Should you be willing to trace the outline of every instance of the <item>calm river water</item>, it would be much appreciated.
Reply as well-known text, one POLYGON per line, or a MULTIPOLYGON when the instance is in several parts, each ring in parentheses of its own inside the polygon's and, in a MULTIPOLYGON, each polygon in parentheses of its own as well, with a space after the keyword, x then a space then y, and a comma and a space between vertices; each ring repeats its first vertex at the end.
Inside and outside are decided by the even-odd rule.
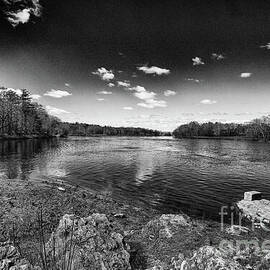
POLYGON ((0 177, 7 177, 11 179, 19 178, 23 181, 30 180, 59 179, 90 188, 97 191, 107 191, 112 193, 114 197, 119 199, 130 200, 139 205, 145 205, 158 209, 163 212, 168 211, 176 212, 181 210, 197 216, 217 218, 221 205, 228 205, 242 197, 244 191, 253 190, 263 191, 264 197, 270 199, 270 144, 256 142, 216 140, 179 140, 168 137, 157 138, 116 137, 84 138, 74 138, 65 139, 14 141, 0 142, 0 177))

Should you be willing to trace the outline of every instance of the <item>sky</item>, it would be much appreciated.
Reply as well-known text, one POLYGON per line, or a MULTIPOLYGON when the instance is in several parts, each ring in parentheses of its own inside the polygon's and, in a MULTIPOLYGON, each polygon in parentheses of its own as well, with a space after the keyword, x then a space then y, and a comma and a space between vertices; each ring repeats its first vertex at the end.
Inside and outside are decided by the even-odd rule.
POLYGON ((27 89, 33 94, 33 98, 45 106, 49 113, 57 116, 64 121, 116 126, 132 126, 171 131, 181 124, 193 121, 247 122, 255 118, 270 114, 270 2, 266 0, 214 0, 210 1, 190 0, 108 0, 104 1, 96 0, 0 0, 0 85, 15 89, 27 89))

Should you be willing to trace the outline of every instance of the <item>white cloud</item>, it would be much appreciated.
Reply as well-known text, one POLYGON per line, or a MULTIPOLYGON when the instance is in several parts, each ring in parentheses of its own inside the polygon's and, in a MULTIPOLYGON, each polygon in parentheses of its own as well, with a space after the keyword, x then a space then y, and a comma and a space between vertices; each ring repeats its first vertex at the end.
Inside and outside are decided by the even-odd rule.
POLYGON ((205 100, 201 100, 200 103, 206 105, 210 105, 215 104, 218 102, 216 100, 204 99, 205 100))
POLYGON ((164 94, 166 97, 171 96, 172 96, 176 95, 176 92, 171 90, 166 90, 165 89, 164 94))
POLYGON ((31 94, 30 97, 31 99, 36 100, 40 99, 42 97, 40 95, 36 94, 31 94))
POLYGON ((214 53, 213 52, 211 56, 212 58, 213 59, 219 61, 220 60, 224 60, 225 58, 225 56, 221 54, 214 53))
POLYGON ((157 100, 156 97, 157 94, 154 92, 146 90, 144 87, 140 86, 135 86, 137 87, 127 88, 130 90, 135 92, 133 95, 139 99, 143 100, 145 102, 138 103, 137 105, 142 107, 152 109, 156 107, 167 107, 167 105, 166 101, 161 100, 157 100))
POLYGON ((21 89, 7 88, 7 91, 12 91, 18 95, 21 96, 22 94, 22 90, 21 89))
POLYGON ((193 66, 200 65, 204 65, 205 64, 200 57, 194 57, 196 58, 192 58, 193 66))
POLYGON ((137 92, 142 92, 147 91, 144 87, 140 86, 135 86, 137 87, 128 88, 129 90, 133 90, 137 92))
POLYGON ((137 67, 138 70, 142 71, 147 74, 151 74, 160 75, 158 76, 163 75, 167 75, 171 72, 170 71, 169 69, 161 68, 154 66, 149 67, 145 66, 140 66, 142 67, 137 67))
POLYGON ((195 82, 196 83, 200 83, 201 81, 202 80, 192 78, 188 78, 185 80, 195 82))
POLYGON ((133 95, 140 99, 144 100, 153 99, 156 95, 156 93, 148 91, 143 91, 139 92, 133 93, 135 94, 133 95))
POLYGON ((247 73, 241 73, 240 77, 243 78, 247 78, 251 77, 252 73, 251 73, 245 72, 247 73))
MULTIPOLYGON (((22 24, 28 23, 31 17, 31 16, 40 17, 41 15, 41 5, 39 4, 39 0, 32 0, 28 1, 21 1, 21 4, 20 8, 15 11, 7 11, 12 8, 13 8, 12 3, 13 5, 12 1, 3 1, 6 7, 4 8, 6 9, 5 13, 7 17, 7 19, 11 24, 14 27, 21 23, 22 24)), ((16 2, 20 2, 20 1, 13 1, 16 2)))
POLYGON ((124 110, 133 110, 133 107, 125 106, 127 107, 123 107, 124 110))
POLYGON ((106 99, 102 98, 98 98, 97 101, 104 101, 106 99))
POLYGON ((47 105, 46 108, 49 114, 56 115, 64 114, 69 113, 68 111, 61 109, 53 107, 49 105, 47 105))
POLYGON ((4 92, 11 91, 18 95, 19 96, 23 95, 22 94, 22 90, 20 89, 8 88, 4 88, 0 90, 0 92, 4 92))
POLYGON ((111 91, 107 91, 103 90, 105 91, 101 91, 96 94, 108 95, 111 95, 113 93, 111 91))
POLYGON ((268 43, 265 45, 260 46, 260 48, 267 48, 265 49, 270 50, 270 43, 268 43))
POLYGON ((112 71, 113 70, 107 70, 106 68, 102 67, 100 68, 98 68, 97 71, 93 72, 92 73, 92 74, 97 75, 103 80, 105 81, 109 81, 113 79, 114 79, 114 75, 112 71))
POLYGON ((43 95, 45 96, 49 96, 55 98, 60 98, 68 96, 69 96, 73 95, 67 91, 60 90, 50 89, 52 90, 48 91, 43 95))
POLYGON ((14 27, 21 23, 23 24, 28 22, 30 18, 30 9, 23 9, 23 10, 15 12, 11 12, 7 13, 8 17, 7 19, 14 27))
POLYGON ((130 85, 129 81, 119 81, 117 82, 118 86, 126 87, 130 87, 130 85))
POLYGON ((146 99, 148 100, 144 100, 146 101, 142 103, 138 103, 137 105, 142 107, 152 109, 156 107, 167 107, 167 105, 166 101, 160 100, 150 99, 146 99))
POLYGON ((67 87, 70 87, 70 84, 69 83, 65 83, 66 88, 67 87))
POLYGON ((116 85, 114 83, 110 83, 109 82, 108 87, 114 87, 116 85))

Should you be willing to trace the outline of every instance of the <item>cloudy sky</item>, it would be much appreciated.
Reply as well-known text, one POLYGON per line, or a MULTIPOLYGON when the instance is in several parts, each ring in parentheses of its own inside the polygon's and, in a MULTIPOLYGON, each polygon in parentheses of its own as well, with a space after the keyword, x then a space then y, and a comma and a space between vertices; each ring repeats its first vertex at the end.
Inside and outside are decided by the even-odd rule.
POLYGON ((195 120, 200 121, 244 122, 270 113, 270 2, 266 0, 214 0, 210 1, 190 0, 161 1, 157 0, 64 0, 0 0, 1 15, 0 20, 0 84, 14 89, 25 88, 31 91, 33 97, 45 106, 49 112, 64 120, 118 126, 138 126, 166 130, 171 130, 180 124, 195 120))

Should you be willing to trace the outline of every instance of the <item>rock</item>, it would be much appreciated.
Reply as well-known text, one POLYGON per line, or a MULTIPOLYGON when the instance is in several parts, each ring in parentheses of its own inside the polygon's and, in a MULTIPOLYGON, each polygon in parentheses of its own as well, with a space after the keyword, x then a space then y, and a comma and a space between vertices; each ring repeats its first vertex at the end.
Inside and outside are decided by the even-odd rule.
POLYGON ((159 260, 155 260, 152 264, 154 265, 150 268, 145 269, 147 270, 164 270, 167 266, 167 265, 159 260))
POLYGON ((248 219, 255 221, 260 221, 264 223, 269 223, 270 219, 270 201, 265 199, 260 199, 262 200, 256 200, 250 201, 246 200, 242 200, 237 203, 237 206, 243 213, 248 219))
POLYGON ((249 228, 238 225, 232 225, 232 226, 226 229, 226 231, 228 234, 237 235, 245 234, 250 232, 249 228))
POLYGON ((263 260, 269 262, 270 260, 270 253, 268 253, 264 256, 263 260))
POLYGON ((171 238, 178 229, 182 227, 187 227, 191 226, 191 222, 189 218, 183 215, 165 214, 162 215, 162 216, 147 223, 145 227, 143 228, 142 233, 150 236, 147 238, 151 239, 155 238, 155 236, 162 238, 171 238))
POLYGON ((193 255, 190 259, 187 259, 183 262, 185 262, 185 269, 208 270, 213 270, 224 269, 239 270, 243 268, 236 262, 231 259, 233 258, 228 257, 218 249, 214 247, 210 246, 204 246, 199 249, 200 250, 195 251, 193 255))
POLYGON ((63 192, 65 191, 65 188, 61 187, 58 187, 56 188, 60 191, 64 191, 63 192))
POLYGON ((124 237, 133 235, 135 231, 133 230, 126 230, 128 231, 124 231, 123 234, 124 237))
POLYGON ((191 270, 240 270, 247 269, 242 267, 237 261, 233 260, 231 256, 228 256, 228 254, 214 247, 210 246, 204 246, 193 252, 190 257, 186 257, 181 252, 178 257, 172 257, 170 264, 165 264, 158 260, 153 262, 153 266, 146 270, 162 270, 166 269, 191 270))
POLYGON ((18 265, 13 266, 10 268, 8 269, 11 270, 32 270, 37 269, 41 270, 42 269, 35 267, 37 268, 32 267, 29 263, 24 260, 22 260, 22 261, 17 264, 18 265))
POLYGON ((251 201, 257 200, 261 200, 262 196, 261 192, 255 191, 248 191, 250 192, 245 192, 244 195, 244 200, 251 201))
POLYGON ((126 218, 126 215, 123 213, 117 213, 113 215, 115 216, 113 217, 118 218, 126 218))
POLYGON ((48 256, 52 262, 55 257, 56 264, 60 267, 65 261, 69 266, 70 270, 98 269, 105 270, 113 269, 118 270, 131 269, 129 261, 130 256, 125 248, 122 235, 113 231, 112 226, 105 215, 101 214, 94 214, 86 218, 79 218, 72 215, 66 215, 60 220, 58 228, 52 235, 46 247, 48 256))
POLYGON ((22 258, 18 250, 8 241, 6 242, 1 242, 0 245, 0 270, 37 270, 41 268, 35 267, 34 267, 26 260, 22 258))
POLYGON ((0 245, 0 260, 7 259, 13 258, 11 259, 15 260, 17 259, 21 256, 20 255, 18 251, 11 243, 12 242, 6 241, 8 242, 1 242, 0 245))
POLYGON ((179 254, 177 258, 173 257, 171 260, 171 266, 175 268, 172 269, 186 269, 188 266, 187 262, 186 262, 184 254, 180 253, 179 254))
POLYGON ((166 214, 164 214, 160 217, 160 221, 165 223, 168 224, 179 226, 190 226, 190 221, 188 217, 183 215, 166 214))

